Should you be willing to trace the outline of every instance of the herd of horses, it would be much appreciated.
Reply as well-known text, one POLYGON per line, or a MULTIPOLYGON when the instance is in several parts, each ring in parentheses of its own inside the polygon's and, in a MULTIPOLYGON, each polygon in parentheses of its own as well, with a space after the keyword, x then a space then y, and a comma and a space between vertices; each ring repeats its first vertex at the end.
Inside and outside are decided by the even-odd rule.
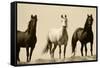
MULTIPOLYGON (((37 20, 37 15, 31 15, 30 21, 29 22, 28 27, 25 32, 19 31, 17 31, 17 39, 16 54, 16 60, 20 62, 19 54, 20 50, 21 46, 22 47, 26 48, 27 62, 31 61, 31 59, 32 53, 34 49, 37 42, 36 30, 37 22, 38 18, 37 20), (29 49, 30 48, 32 49, 29 49)), ((53 29, 49 31, 47 38, 47 44, 44 49, 43 52, 43 53, 47 53, 49 50, 51 58, 54 58, 54 54, 55 50, 57 47, 58 45, 59 47, 59 58, 61 58, 61 46, 64 46, 64 52, 63 50, 64 57, 65 59, 66 50, 68 39, 67 26, 68 26, 67 24, 68 20, 67 15, 61 15, 61 23, 64 24, 60 27, 62 28, 57 29, 53 29)), ((77 41, 80 41, 81 45, 81 49, 80 49, 82 57, 83 55, 83 47, 85 47, 85 56, 87 56, 87 43, 90 43, 90 45, 91 57, 93 54, 93 32, 92 30, 93 18, 92 14, 90 15, 87 14, 87 18, 85 23, 84 28, 77 28, 76 30, 73 34, 71 43, 72 51, 73 56, 75 56, 75 50, 77 43, 77 41)))

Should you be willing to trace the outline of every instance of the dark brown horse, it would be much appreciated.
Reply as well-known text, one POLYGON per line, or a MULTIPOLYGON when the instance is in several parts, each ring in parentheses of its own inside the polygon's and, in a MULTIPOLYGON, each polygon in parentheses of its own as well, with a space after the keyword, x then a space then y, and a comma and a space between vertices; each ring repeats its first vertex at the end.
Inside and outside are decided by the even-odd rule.
POLYGON ((28 63, 31 59, 32 53, 35 47, 36 41, 37 43, 36 31, 37 17, 37 15, 33 16, 34 15, 31 15, 31 19, 30 19, 28 27, 26 31, 25 32, 17 31, 17 40, 16 53, 16 57, 17 61, 20 61, 19 55, 20 49, 21 47, 26 48, 27 60, 28 63), (30 54, 29 51, 29 46, 31 48, 30 50, 30 54))
POLYGON ((85 45, 85 56, 87 56, 87 46, 86 46, 88 42, 90 42, 91 50, 90 48, 91 54, 92 57, 93 53, 93 33, 92 28, 93 20, 92 13, 91 15, 87 15, 87 18, 85 23, 84 28, 78 28, 74 33, 72 37, 72 54, 73 52, 75 57, 75 50, 78 39, 81 43, 81 54, 83 57, 83 48, 85 45))

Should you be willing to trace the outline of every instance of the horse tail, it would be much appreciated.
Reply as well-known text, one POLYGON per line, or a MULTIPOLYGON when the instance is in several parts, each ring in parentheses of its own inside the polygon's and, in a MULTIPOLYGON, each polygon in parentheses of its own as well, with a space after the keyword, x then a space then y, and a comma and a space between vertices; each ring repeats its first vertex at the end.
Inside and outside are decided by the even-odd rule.
POLYGON ((49 48, 49 46, 47 44, 43 51, 43 53, 47 53, 49 48))
POLYGON ((43 53, 47 53, 49 49, 49 43, 50 45, 49 41, 50 42, 48 38, 47 43, 47 44, 43 51, 43 53))
POLYGON ((72 42, 71 40, 72 46, 72 53, 75 53, 76 44, 78 39, 77 38, 77 31, 75 31, 72 37, 72 42))

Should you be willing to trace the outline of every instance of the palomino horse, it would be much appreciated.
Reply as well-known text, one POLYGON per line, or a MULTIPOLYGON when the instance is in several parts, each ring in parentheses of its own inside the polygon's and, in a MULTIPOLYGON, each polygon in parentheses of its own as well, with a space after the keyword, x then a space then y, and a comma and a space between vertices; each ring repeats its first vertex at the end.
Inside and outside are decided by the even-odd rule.
POLYGON ((31 19, 30 19, 28 27, 26 31, 25 32, 17 31, 17 40, 16 53, 16 57, 17 55, 16 59, 19 61, 20 61, 19 56, 20 49, 21 47, 25 47, 26 48, 27 60, 28 63, 31 59, 32 53, 35 47, 36 41, 37 43, 36 31, 37 17, 37 15, 33 16, 34 15, 31 15, 31 19), (31 48, 30 50, 30 54, 29 51, 29 46, 31 48))
POLYGON ((74 33, 72 37, 72 53, 74 53, 73 56, 75 56, 75 50, 78 39, 81 43, 81 54, 83 57, 83 48, 85 45, 85 56, 87 56, 87 48, 86 44, 89 42, 90 42, 91 50, 90 48, 91 54, 92 56, 93 54, 93 33, 92 28, 93 20, 92 13, 91 15, 87 15, 87 18, 85 23, 84 28, 78 28, 74 33))
POLYGON ((51 59, 52 58, 54 58, 54 52, 57 46, 59 46, 59 58, 61 58, 61 45, 64 45, 64 57, 65 59, 66 49, 68 38, 67 29, 66 31, 67 25, 67 20, 68 22, 66 14, 65 16, 61 15, 61 20, 62 18, 61 23, 63 24, 61 28, 57 29, 53 29, 50 31, 49 31, 48 35, 47 44, 43 52, 45 53, 48 52, 49 48, 50 50, 51 59), (55 45, 54 46, 54 47, 51 46, 55 45))

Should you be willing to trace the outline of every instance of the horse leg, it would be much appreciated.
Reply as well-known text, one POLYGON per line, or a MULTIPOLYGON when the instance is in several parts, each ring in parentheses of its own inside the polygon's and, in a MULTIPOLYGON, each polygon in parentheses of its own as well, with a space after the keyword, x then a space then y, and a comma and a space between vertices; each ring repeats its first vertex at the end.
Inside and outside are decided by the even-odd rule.
POLYGON ((52 57, 54 60, 54 52, 57 46, 57 44, 54 44, 54 48, 52 50, 52 57))
POLYGON ((50 57, 52 53, 52 51, 51 53, 52 49, 52 44, 53 43, 49 44, 50 50, 50 57))
MULTIPOLYGON (((75 50, 77 42, 77 40, 72 39, 72 53, 73 55, 71 56, 75 56, 75 50)), ((65 47, 66 49, 67 44, 65 47)))
MULTIPOLYGON (((66 45, 65 43, 64 48, 64 57, 65 59, 66 49, 67 43, 66 45)), ((75 56, 75 51, 74 54, 75 56)))
POLYGON ((32 53, 35 47, 35 43, 31 48, 30 52, 30 56, 29 61, 31 61, 31 59, 32 53))
POLYGON ((27 62, 29 62, 29 47, 26 47, 26 51, 27 57, 27 62))
POLYGON ((17 57, 17 60, 20 62, 19 56, 20 48, 21 47, 17 47, 17 53, 16 51, 17 56, 16 54, 17 57))
POLYGON ((83 57, 83 46, 85 45, 81 44, 81 54, 83 57))
POLYGON ((59 45, 59 59, 61 59, 61 45, 59 45))
POLYGON ((91 56, 93 56, 93 42, 90 43, 91 47, 90 52, 91 50, 91 56))
POLYGON ((85 43, 85 56, 87 56, 87 47, 85 43))

